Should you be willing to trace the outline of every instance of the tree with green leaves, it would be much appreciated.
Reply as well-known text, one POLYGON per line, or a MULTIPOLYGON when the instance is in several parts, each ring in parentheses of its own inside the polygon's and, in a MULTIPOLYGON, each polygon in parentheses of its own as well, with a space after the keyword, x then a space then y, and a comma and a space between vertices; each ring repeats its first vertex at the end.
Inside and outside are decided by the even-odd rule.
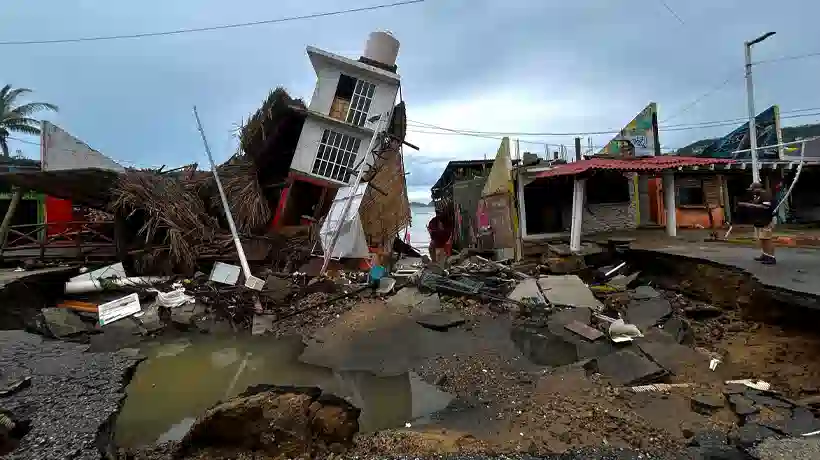
POLYGON ((0 91, 0 150, 3 156, 9 156, 8 139, 12 133, 35 135, 40 135, 40 121, 30 117, 35 113, 44 110, 58 111, 58 107, 53 104, 42 102, 31 102, 19 104, 20 97, 32 91, 26 88, 12 88, 11 85, 5 85, 0 91))

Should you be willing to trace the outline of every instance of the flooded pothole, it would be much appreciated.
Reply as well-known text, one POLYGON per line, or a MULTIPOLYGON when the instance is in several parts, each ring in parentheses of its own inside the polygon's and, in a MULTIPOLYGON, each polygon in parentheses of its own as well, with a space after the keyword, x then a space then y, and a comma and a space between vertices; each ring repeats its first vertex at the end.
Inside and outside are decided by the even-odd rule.
POLYGON ((114 442, 120 447, 137 448, 180 439, 200 415, 219 401, 238 395, 251 385, 264 384, 320 387, 324 391, 343 397, 362 410, 359 421, 362 432, 429 423, 431 415, 446 408, 452 400, 452 396, 423 381, 412 372, 386 377, 355 371, 336 372, 331 369, 302 363, 297 359, 304 349, 300 337, 292 337, 274 340, 263 337, 232 337, 218 338, 208 336, 156 344, 146 344, 141 351, 148 358, 140 364, 127 389, 127 397, 117 420, 114 442))

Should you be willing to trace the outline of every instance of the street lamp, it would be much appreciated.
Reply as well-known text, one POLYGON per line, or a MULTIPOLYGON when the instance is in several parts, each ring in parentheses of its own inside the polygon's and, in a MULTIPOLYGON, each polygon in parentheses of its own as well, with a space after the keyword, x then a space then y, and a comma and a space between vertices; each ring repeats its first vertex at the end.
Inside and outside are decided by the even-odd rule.
POLYGON ((777 32, 768 32, 752 40, 745 42, 745 57, 747 97, 749 116, 750 153, 752 161, 753 182, 760 183, 758 166, 756 128, 755 120, 754 95, 752 75, 752 69, 751 50, 752 46, 774 35, 777 32))

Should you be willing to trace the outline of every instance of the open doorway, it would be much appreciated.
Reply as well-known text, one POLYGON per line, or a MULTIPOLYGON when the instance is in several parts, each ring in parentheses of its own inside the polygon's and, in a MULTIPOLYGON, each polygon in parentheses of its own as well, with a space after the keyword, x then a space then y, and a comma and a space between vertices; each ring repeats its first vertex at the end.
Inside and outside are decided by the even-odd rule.
POLYGON ((564 221, 565 208, 571 207, 572 199, 572 182, 563 177, 557 177, 548 179, 538 180, 524 187, 524 204, 526 216, 525 228, 528 235, 559 233, 565 228, 564 221))
POLYGON ((291 226, 302 225, 303 217, 315 219, 322 215, 327 203, 332 199, 332 194, 329 198, 327 194, 333 192, 324 187, 310 182, 295 179, 289 191, 286 205, 282 216, 281 225, 286 226, 291 226))

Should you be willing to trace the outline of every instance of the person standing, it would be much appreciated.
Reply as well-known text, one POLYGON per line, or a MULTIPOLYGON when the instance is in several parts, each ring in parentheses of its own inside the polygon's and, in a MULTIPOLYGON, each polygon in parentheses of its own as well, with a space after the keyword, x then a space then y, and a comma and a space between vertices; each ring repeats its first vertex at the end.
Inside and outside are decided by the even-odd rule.
POLYGON ((767 190, 759 183, 753 183, 750 187, 751 197, 750 201, 738 203, 742 206, 750 211, 755 231, 756 238, 760 243, 761 251, 761 255, 755 258, 755 260, 767 265, 772 265, 776 264, 775 249, 773 238, 774 214, 774 205, 771 193, 767 190))
POLYGON ((451 221, 447 217, 443 210, 437 207, 435 212, 435 216, 429 221, 427 228, 430 238, 430 245, 429 247, 430 257, 433 263, 440 263, 450 252, 452 244, 451 240, 452 238, 453 227, 451 221))

